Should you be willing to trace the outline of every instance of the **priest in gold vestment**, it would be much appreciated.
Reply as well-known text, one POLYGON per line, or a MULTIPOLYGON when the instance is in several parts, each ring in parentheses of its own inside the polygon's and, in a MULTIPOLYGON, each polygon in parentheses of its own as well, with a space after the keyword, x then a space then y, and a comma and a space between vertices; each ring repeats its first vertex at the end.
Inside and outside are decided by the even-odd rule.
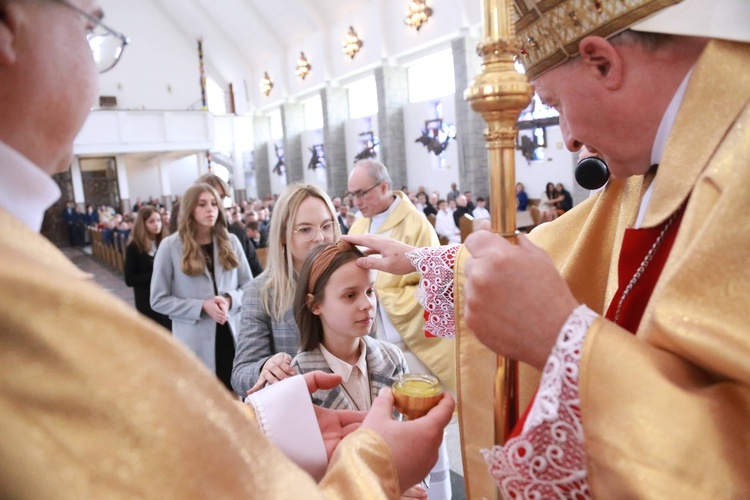
POLYGON ((399 273, 416 269, 435 277, 429 270, 456 257, 456 281, 464 284, 455 321, 467 325, 493 352, 525 362, 543 372, 538 392, 516 437, 485 453, 490 472, 503 495, 520 497, 739 498, 750 496, 750 307, 750 267, 745 256, 750 245, 750 221, 738 211, 750 192, 750 5, 745 1, 633 0, 592 2, 516 0, 517 28, 527 75, 542 100, 560 113, 560 124, 567 147, 603 157, 613 176, 605 188, 554 222, 542 225, 516 247, 488 232, 473 233, 461 249, 443 250, 448 256, 360 237, 346 239, 381 251, 383 259, 363 259, 360 265, 399 273))
MULTIPOLYGON (((113 68, 128 40, 101 23, 102 13, 95 0, 0 0, 0 498, 398 498, 401 492, 424 477, 437 458, 437 450, 454 407, 449 395, 424 418, 411 422, 392 421, 392 396, 380 396, 358 430, 350 430, 364 415, 315 412, 304 390, 301 407, 311 416, 324 457, 320 483, 288 458, 261 432, 276 422, 263 406, 256 421, 250 408, 235 401, 193 355, 173 341, 162 329, 98 287, 38 232, 45 211, 61 194, 50 175, 68 169, 72 156, 72 145, 97 93, 97 73, 113 68), (93 32, 109 38, 100 45, 93 32)), ((305 379, 309 391, 322 380, 305 379)))

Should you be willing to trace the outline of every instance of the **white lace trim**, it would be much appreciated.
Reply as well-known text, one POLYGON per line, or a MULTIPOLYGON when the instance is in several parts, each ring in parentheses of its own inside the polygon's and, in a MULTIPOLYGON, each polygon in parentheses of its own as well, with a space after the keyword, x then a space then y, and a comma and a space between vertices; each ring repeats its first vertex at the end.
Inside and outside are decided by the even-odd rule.
POLYGON ((420 303, 428 314, 423 330, 434 336, 451 338, 455 336, 455 320, 453 292, 454 288, 454 269, 456 255, 460 245, 419 248, 409 251, 406 255, 421 277, 416 295, 420 303))
POLYGON ((561 330, 545 366, 540 386, 521 435, 508 441, 505 445, 482 451, 491 473, 504 498, 544 499, 551 498, 590 498, 586 474, 578 381, 581 352, 587 331, 598 315, 582 304, 573 311, 561 330))

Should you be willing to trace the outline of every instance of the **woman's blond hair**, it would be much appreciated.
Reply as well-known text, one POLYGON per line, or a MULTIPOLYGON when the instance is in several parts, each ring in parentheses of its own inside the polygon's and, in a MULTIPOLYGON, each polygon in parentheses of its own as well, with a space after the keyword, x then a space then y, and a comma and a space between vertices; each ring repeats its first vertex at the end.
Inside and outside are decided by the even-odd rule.
POLYGON ((301 203, 308 198, 313 197, 320 199, 325 203, 329 210, 334 224, 334 243, 340 239, 340 229, 332 202, 326 193, 316 186, 309 184, 296 183, 288 186, 275 203, 268 236, 268 250, 267 265, 263 274, 269 276, 261 290, 261 297, 266 314, 280 321, 286 311, 292 306, 295 290, 296 280, 291 251, 287 251, 287 242, 292 238, 294 219, 301 203))
POLYGON ((187 276, 196 276, 202 274, 207 266, 201 246, 196 240, 197 224, 193 216, 194 211, 202 194, 209 191, 214 197, 219 208, 217 220, 212 229, 212 234, 216 239, 220 263, 224 270, 230 270, 239 266, 239 260, 231 245, 221 198, 216 190, 211 185, 204 183, 199 183, 193 185, 185 191, 182 199, 178 226, 179 236, 183 243, 184 250, 181 262, 181 269, 187 276))
POLYGON ((158 214, 161 222, 161 215, 156 208, 150 205, 144 205, 138 210, 132 230, 129 239, 128 244, 134 244, 141 253, 149 253, 151 250, 151 243, 153 240, 157 249, 162 239, 162 232, 155 235, 150 234, 146 227, 146 222, 154 213, 158 214))

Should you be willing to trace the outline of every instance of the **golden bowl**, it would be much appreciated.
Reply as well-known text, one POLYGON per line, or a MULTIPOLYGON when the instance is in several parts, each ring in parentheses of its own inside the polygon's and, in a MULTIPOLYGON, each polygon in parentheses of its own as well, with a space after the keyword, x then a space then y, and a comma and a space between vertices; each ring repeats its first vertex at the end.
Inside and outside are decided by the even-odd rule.
POLYGON ((431 375, 419 374, 404 374, 397 378, 392 387, 392 392, 394 397, 396 409, 410 421, 425 415, 434 407, 439 403, 443 396, 443 391, 436 377, 431 375))

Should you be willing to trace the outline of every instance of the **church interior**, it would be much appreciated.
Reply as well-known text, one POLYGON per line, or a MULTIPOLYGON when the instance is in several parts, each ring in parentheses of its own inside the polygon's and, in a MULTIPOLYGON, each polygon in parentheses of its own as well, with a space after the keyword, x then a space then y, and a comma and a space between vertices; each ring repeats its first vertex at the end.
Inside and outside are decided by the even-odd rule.
MULTIPOLYGON (((74 158, 69 170, 53 176, 64 195, 46 214, 41 233, 64 249, 67 256, 110 292, 132 305, 134 291, 123 282, 127 236, 108 241, 88 223, 73 235, 64 213, 66 206, 84 215, 89 207, 101 215, 102 208, 131 221, 142 204, 154 204, 167 212, 198 177, 210 173, 221 177, 229 187, 225 208, 241 209, 274 199, 292 182, 315 184, 333 198, 347 196, 347 180, 357 159, 376 158, 388 167, 394 189, 435 193, 444 199, 452 188, 488 199, 489 172, 482 117, 473 111, 463 94, 481 70, 482 60, 475 47, 481 42, 482 14, 479 0, 410 1, 406 0, 233 0, 215 3, 204 0, 101 0, 106 24, 128 37, 116 66, 101 75, 99 96, 74 144, 74 158)), ((515 180, 524 185, 532 204, 518 208, 518 227, 528 231, 540 222, 537 202, 548 183, 567 185, 576 204, 590 194, 573 180, 577 156, 565 148, 556 112, 536 99, 519 116, 515 156, 515 180)), ((453 422, 446 432, 450 461, 452 498, 465 498, 458 426, 453 422)), ((259 248, 258 255, 265 266, 265 252, 259 248)))
MULTIPOLYGON (((167 207, 199 176, 210 171, 228 181, 234 203, 277 195, 290 183, 302 181, 318 185, 332 197, 346 194, 346 179, 356 158, 372 156, 386 164, 396 189, 406 187, 415 193, 419 186, 445 197, 452 183, 476 197, 488 197, 488 164, 481 117, 471 109, 463 94, 481 69, 482 60, 476 50, 482 34, 482 5, 474 0, 427 2, 400 0, 285 0, 271 3, 258 0, 238 0, 216 4, 198 0, 136 0, 126 3, 102 0, 106 23, 129 38, 116 67, 101 75, 99 97, 74 145, 75 158, 69 170, 55 177, 64 195, 46 216, 43 234, 62 246, 68 239, 60 214, 68 201, 83 213, 87 205, 112 207, 117 213, 129 214, 137 200, 158 200, 167 207)), ((519 116, 515 176, 532 199, 539 199, 547 183, 564 184, 577 204, 589 195, 573 180, 577 154, 566 151, 554 111, 536 100, 519 116)), ((526 227, 534 223, 527 213, 519 215, 526 227)))

